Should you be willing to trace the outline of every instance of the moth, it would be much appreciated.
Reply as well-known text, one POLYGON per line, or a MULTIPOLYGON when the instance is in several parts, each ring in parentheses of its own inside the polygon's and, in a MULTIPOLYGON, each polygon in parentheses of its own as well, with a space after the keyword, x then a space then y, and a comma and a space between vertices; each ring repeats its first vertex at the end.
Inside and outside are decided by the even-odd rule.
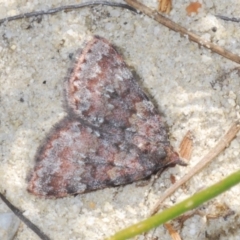
POLYGON ((69 78, 64 82, 64 94, 67 112, 67 116, 54 126, 38 150, 35 158, 36 162, 28 184, 28 191, 33 194, 39 196, 60 198, 73 194, 78 194, 108 187, 131 183, 147 177, 161 169, 173 164, 181 164, 182 162, 177 152, 175 152, 170 144, 165 126, 162 119, 157 110, 137 82, 121 56, 109 41, 99 36, 94 36, 85 46, 77 58, 69 78))

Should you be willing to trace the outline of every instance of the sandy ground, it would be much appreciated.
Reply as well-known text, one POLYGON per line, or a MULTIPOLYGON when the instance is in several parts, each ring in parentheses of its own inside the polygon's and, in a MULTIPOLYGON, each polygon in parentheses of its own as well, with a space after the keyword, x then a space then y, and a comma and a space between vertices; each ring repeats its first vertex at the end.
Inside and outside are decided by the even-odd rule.
MULTIPOLYGON (((171 185, 170 177, 171 173, 178 179, 190 170, 211 148, 240 114, 239 71, 234 70, 238 65, 195 44, 155 22, 148 17, 142 16, 120 8, 98 6, 64 13, 10 22, 0 25, 0 150, 0 188, 11 202, 22 210, 27 217, 36 224, 52 239, 88 239, 95 240, 102 239, 127 226, 145 218, 161 193, 171 185), (177 149, 181 140, 188 130, 192 131, 194 138, 194 149, 192 158, 188 167, 177 166, 165 171, 152 187, 150 180, 144 186, 134 183, 123 187, 105 189, 90 193, 53 200, 36 198, 26 191, 27 183, 25 178, 34 165, 34 157, 36 150, 44 137, 55 123, 62 119, 65 114, 62 104, 63 81, 72 63, 71 58, 81 46, 83 40, 95 34, 102 36, 115 44, 127 63, 139 78, 143 86, 153 98, 169 127, 169 134, 172 145, 177 149)), ((222 239, 240 239, 240 201, 240 186, 237 186, 201 207, 202 216, 194 215, 186 221, 179 231, 183 240, 222 239), (210 219, 205 218, 210 214, 216 217, 210 219), (226 216, 230 211, 234 214, 226 216)), ((240 45, 238 40, 240 36, 239 23, 225 22, 214 17, 215 13, 235 17, 240 16, 240 2, 220 0, 204 1, 202 10, 196 16, 188 17, 185 9, 189 2, 188 0, 173 1, 174 8, 169 17, 173 20, 200 35, 240 55, 240 45)), ((184 188, 179 190, 165 202, 165 206, 170 206, 223 178, 239 168, 239 158, 240 136, 238 136, 224 152, 208 167, 192 179, 184 188)), ((75 3, 74 1, 20 1, 14 0, 8 1, 0 0, 0 18, 37 10, 44 10, 57 6, 75 3)), ((16 236, 16 240, 39 239, 27 226, 22 223, 16 236)), ((141 239, 171 239, 164 227, 159 227, 141 239)), ((141 0, 151 8, 157 7, 157 1, 141 0)), ((7 207, 0 201, 0 212, 8 211, 7 207)))

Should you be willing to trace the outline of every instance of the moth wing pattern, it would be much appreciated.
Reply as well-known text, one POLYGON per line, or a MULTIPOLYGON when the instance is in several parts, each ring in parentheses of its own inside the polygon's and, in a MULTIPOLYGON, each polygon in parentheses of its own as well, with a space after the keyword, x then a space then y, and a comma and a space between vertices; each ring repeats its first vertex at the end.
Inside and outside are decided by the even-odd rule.
POLYGON ((171 147, 164 124, 157 110, 148 99, 129 70, 119 53, 107 40, 96 35, 86 45, 76 62, 70 76, 65 83, 65 94, 68 116, 61 120, 49 134, 36 154, 36 164, 28 185, 28 191, 38 196, 53 197, 64 197, 68 195, 87 192, 107 187, 130 183, 147 177, 170 164, 181 163, 179 156, 171 147))
POLYGON ((138 149, 133 147, 125 148, 121 147, 121 139, 110 134, 104 134, 97 132, 75 120, 70 121, 68 118, 65 118, 53 129, 47 139, 48 141, 40 147, 36 158, 37 163, 35 167, 29 183, 28 190, 38 196, 55 197, 64 197, 70 194, 82 193, 110 186, 116 186, 129 183, 141 179, 150 175, 155 169, 155 164, 147 159, 147 155, 140 154, 138 149))

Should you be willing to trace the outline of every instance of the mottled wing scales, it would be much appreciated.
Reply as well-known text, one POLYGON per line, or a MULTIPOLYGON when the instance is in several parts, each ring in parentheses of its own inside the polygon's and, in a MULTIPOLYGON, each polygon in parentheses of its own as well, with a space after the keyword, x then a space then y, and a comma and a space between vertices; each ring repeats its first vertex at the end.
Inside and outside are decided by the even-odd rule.
POLYGON ((164 125, 158 112, 141 89, 121 57, 112 45, 106 40, 100 37, 94 37, 85 47, 76 62, 69 78, 65 83, 66 101, 68 116, 58 123, 36 155, 37 162, 29 183, 28 190, 35 195, 51 197, 63 197, 67 195, 86 192, 110 186, 115 186, 132 182, 146 177, 166 166, 180 161, 178 154, 173 151, 170 145, 164 125))
POLYGON ((126 128, 130 126, 128 120, 132 111, 136 111, 134 106, 135 102, 139 102, 143 100, 144 96, 140 94, 137 86, 132 81, 132 75, 126 66, 121 57, 111 45, 105 40, 101 38, 93 38, 93 40, 88 43, 81 56, 77 62, 71 76, 66 84, 68 106, 75 114, 96 126, 107 126, 122 127, 126 128))
POLYGON ((130 132, 137 133, 131 137, 130 142, 136 145, 144 151, 155 151, 162 142, 168 144, 168 139, 164 124, 152 103, 148 100, 124 62, 122 58, 112 45, 105 39, 98 37, 94 37, 85 47, 81 56, 77 61, 70 77, 66 83, 67 102, 71 112, 76 115, 97 127, 99 127, 103 130, 114 133, 119 132, 119 129, 127 134, 130 132))
POLYGON ((28 190, 36 195, 51 197, 55 196, 59 197, 63 197, 69 194, 81 193, 98 189, 108 186, 115 186, 132 182, 150 175, 155 168, 155 164, 148 160, 147 156, 139 155, 138 148, 126 148, 120 149, 121 142, 119 142, 119 139, 107 134, 100 134, 96 133, 90 128, 83 125, 77 121, 66 118, 59 123, 52 132, 46 143, 39 149, 37 162, 28 187, 28 190))

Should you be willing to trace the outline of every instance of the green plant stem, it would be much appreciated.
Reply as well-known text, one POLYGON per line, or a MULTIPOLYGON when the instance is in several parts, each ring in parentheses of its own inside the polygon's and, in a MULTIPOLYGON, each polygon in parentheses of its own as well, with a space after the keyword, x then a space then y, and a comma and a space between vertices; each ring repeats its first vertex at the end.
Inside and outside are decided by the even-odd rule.
POLYGON ((121 240, 128 239, 142 233, 147 231, 160 225, 179 216, 184 213, 197 207, 207 201, 219 195, 225 191, 229 189, 240 182, 240 170, 239 170, 216 184, 215 184, 200 192, 195 194, 191 197, 181 202, 170 208, 165 210, 160 213, 153 216, 147 219, 118 232, 106 240, 121 240))

